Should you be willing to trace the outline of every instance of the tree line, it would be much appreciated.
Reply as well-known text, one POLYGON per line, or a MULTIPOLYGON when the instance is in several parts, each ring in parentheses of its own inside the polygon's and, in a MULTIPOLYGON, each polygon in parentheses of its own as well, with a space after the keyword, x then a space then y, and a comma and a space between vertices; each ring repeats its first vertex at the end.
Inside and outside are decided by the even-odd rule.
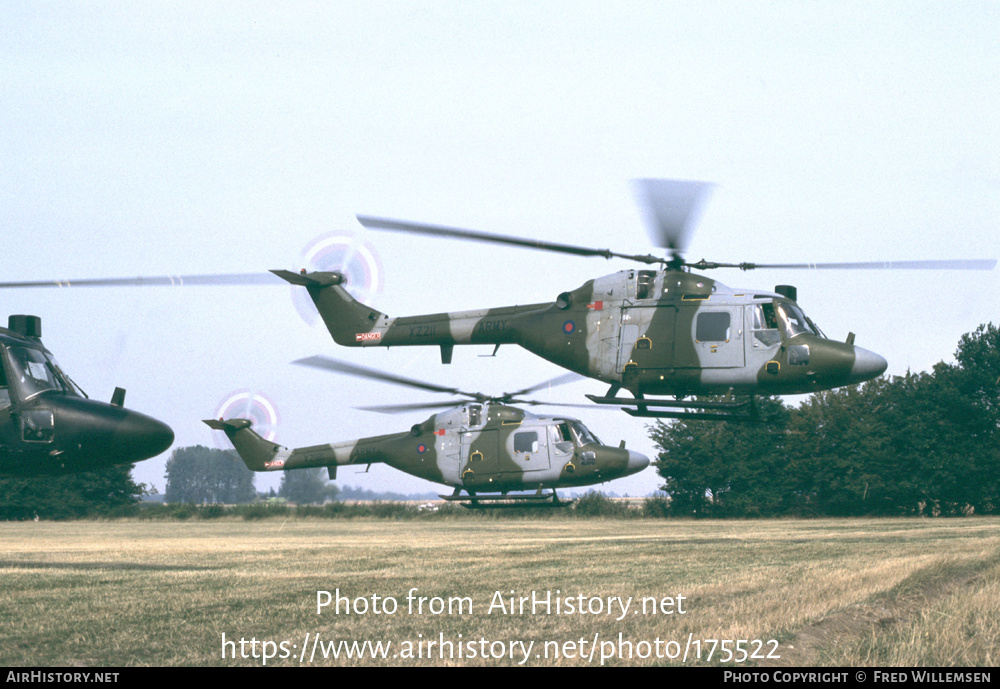
POLYGON ((796 408, 770 397, 759 402, 763 423, 659 421, 649 432, 659 450, 657 467, 670 501, 670 513, 676 515, 731 517, 827 515, 831 516, 998 513, 1000 506, 1000 333, 991 323, 961 337, 953 364, 939 363, 929 372, 882 377, 860 385, 814 394, 796 408))
MULTIPOLYGON (((112 466, 98 471, 59 476, 40 476, 28 478, 0 478, 0 520, 65 519, 121 513, 139 502, 150 493, 147 485, 133 482, 131 471, 134 465, 112 466)), ((249 470, 233 451, 226 451, 200 446, 174 449, 166 464, 164 502, 197 505, 251 503, 261 497, 255 489, 253 472, 249 470)), ((278 491, 264 497, 279 497, 296 504, 319 504, 337 498, 338 487, 327 481, 325 469, 285 471, 278 491)))

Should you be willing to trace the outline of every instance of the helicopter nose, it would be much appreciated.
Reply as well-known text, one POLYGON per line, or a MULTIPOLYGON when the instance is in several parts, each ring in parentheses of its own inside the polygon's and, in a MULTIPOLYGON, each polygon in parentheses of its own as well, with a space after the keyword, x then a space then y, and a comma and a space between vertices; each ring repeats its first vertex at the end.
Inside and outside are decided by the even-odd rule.
POLYGON ((873 352, 859 347, 855 347, 855 360, 851 370, 851 378, 852 382, 863 382, 877 377, 884 373, 887 368, 887 361, 881 356, 873 352))
POLYGON ((174 442, 174 434, 171 428, 165 424, 153 418, 137 412, 128 411, 124 417, 116 422, 111 443, 111 453, 131 458, 131 461, 141 461, 157 455, 165 451, 174 442))
POLYGON ((629 474, 638 472, 643 470, 649 466, 650 462, 649 458, 642 454, 628 449, 628 457, 626 469, 629 474))

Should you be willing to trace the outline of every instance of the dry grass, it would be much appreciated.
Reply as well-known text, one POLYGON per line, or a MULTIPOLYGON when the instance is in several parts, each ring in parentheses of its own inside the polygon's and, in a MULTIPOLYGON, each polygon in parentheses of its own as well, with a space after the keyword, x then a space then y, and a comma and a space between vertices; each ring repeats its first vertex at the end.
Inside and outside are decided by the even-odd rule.
MULTIPOLYGON (((779 664, 991 665, 1000 642, 1000 531, 996 520, 851 520, 715 522, 581 519, 501 520, 485 519, 456 521, 328 520, 0 523, 0 665, 260 665, 264 640, 272 643, 268 665, 299 664, 301 649, 314 639, 392 642, 386 660, 312 659, 315 665, 512 665, 523 658, 517 642, 533 642, 528 665, 598 665, 604 652, 606 664, 670 664, 669 656, 686 647, 693 663, 693 641, 701 640, 703 663, 712 644, 703 640, 778 640, 779 664), (619 621, 616 614, 486 614, 496 591, 507 597, 558 591, 560 597, 633 597, 632 609, 619 621), (316 614, 317 590, 337 590, 351 598, 393 597, 398 604, 396 614, 316 614), (408 614, 406 595, 413 588, 427 598, 472 598, 471 614, 408 614), (641 598, 684 596, 685 614, 634 614, 641 598), (453 644, 449 658, 425 644, 441 637, 453 644), (223 633, 236 652, 258 657, 223 658, 223 633), (502 641, 506 659, 478 658, 482 650, 497 652, 502 641), (408 646, 424 658, 392 657, 408 646)), ((717 645, 711 663, 724 659, 717 645)))

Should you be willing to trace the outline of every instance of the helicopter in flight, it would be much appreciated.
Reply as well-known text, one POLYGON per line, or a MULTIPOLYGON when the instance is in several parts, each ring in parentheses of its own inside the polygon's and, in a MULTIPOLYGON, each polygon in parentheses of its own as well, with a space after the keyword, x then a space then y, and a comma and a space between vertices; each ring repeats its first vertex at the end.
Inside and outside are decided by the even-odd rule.
POLYGON ((37 316, 11 315, 6 328, 0 328, 0 476, 30 476, 71 473, 100 469, 111 465, 135 463, 160 454, 172 444, 175 435, 169 427, 156 419, 124 408, 125 389, 116 388, 110 404, 90 399, 58 365, 52 354, 41 342, 41 321, 37 316))
POLYGON ((796 287, 780 284, 772 290, 733 288, 692 271, 720 268, 833 269, 881 268, 900 269, 992 269, 997 261, 921 261, 862 263, 784 264, 687 262, 683 255, 696 218, 711 183, 643 178, 635 183, 654 245, 669 250, 670 256, 635 255, 456 228, 358 215, 365 228, 489 242, 575 255, 625 258, 654 268, 635 268, 596 278, 545 303, 393 318, 360 302, 345 289, 346 277, 340 272, 271 271, 288 282, 306 288, 336 344, 352 347, 440 346, 442 363, 450 363, 455 345, 515 344, 568 370, 610 384, 604 396, 587 395, 594 403, 620 406, 633 416, 694 419, 755 418, 754 395, 804 394, 859 383, 879 376, 888 368, 884 357, 854 344, 853 332, 842 342, 829 339, 798 306, 796 287), (624 388, 633 398, 617 396, 624 388), (702 399, 722 394, 729 399, 702 399))
MULTIPOLYGON (((330 480, 335 480, 338 466, 383 463, 413 476, 453 487, 455 492, 442 498, 471 508, 532 505, 563 506, 556 492, 559 488, 589 486, 637 473, 650 465, 648 457, 624 447, 624 440, 618 447, 606 446, 580 421, 571 417, 538 415, 522 410, 514 404, 536 405, 549 403, 518 398, 534 390, 578 378, 573 374, 494 398, 477 393, 468 393, 321 357, 313 357, 294 362, 301 365, 381 380, 420 389, 461 395, 465 398, 459 406, 436 414, 402 432, 289 450, 257 435, 248 419, 236 418, 203 421, 213 429, 223 431, 247 466, 255 472, 327 467, 330 480)), ((453 405, 454 401, 371 407, 365 409, 391 413, 453 405)))
MULTIPOLYGON (((593 403, 618 406, 633 416, 694 419, 756 419, 754 395, 808 394, 878 378, 887 368, 887 361, 877 353, 855 345, 853 332, 842 342, 829 339, 798 305, 796 287, 778 284, 773 291, 732 287, 694 272, 719 268, 758 269, 993 269, 996 260, 942 260, 883 262, 778 264, 687 262, 683 255, 711 183, 643 178, 635 182, 652 244, 668 250, 669 256, 638 255, 429 224, 362 216, 357 217, 366 228, 502 244, 572 255, 627 259, 650 267, 628 269, 588 281, 579 287, 560 293, 553 302, 392 318, 352 297, 343 271, 270 271, 287 282, 304 287, 337 345, 354 347, 439 346, 442 363, 450 363, 455 345, 514 344, 575 373, 608 383, 608 391, 602 396, 586 395, 593 403), (722 394, 727 399, 704 399, 722 394), (633 398, 618 395, 625 389, 633 398)), ((157 285, 280 284, 271 274, 246 274, 116 278, 0 283, 0 288, 17 287, 157 285)))

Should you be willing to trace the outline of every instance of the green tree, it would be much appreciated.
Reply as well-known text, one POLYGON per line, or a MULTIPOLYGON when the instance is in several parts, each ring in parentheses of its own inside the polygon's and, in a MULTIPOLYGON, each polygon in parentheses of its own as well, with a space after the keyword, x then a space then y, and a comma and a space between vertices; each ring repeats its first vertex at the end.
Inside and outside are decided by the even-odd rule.
POLYGON ((27 478, 0 478, 0 519, 11 520, 32 519, 36 517, 47 519, 64 519, 98 515, 137 503, 142 495, 146 493, 146 485, 134 483, 131 474, 132 465, 119 465, 98 471, 56 476, 43 476, 27 478))
POLYGON ((1000 333, 991 323, 961 337, 954 364, 938 363, 931 372, 879 378, 861 385, 813 394, 797 408, 787 408, 777 401, 765 401, 765 425, 707 422, 661 422, 652 427, 651 436, 660 448, 658 466, 675 514, 726 516, 749 516, 783 514, 864 515, 935 514, 994 513, 1000 508, 1000 333))
POLYGON ((785 446, 788 410, 781 401, 773 398, 764 398, 757 401, 759 413, 766 423, 754 423, 735 421, 687 421, 657 422, 651 429, 650 436, 661 450, 658 459, 658 471, 665 481, 663 489, 670 497, 671 514, 701 516, 755 515, 762 516, 780 513, 786 509, 788 500, 785 446))
POLYGON ((251 502, 256 498, 253 472, 248 469, 234 452, 208 448, 201 445, 175 449, 166 463, 166 480, 165 501, 169 503, 188 503, 193 504, 214 503, 233 504, 251 502))
POLYGON ((298 504, 321 504, 329 500, 335 499, 339 491, 336 485, 328 482, 325 476, 326 470, 322 468, 314 468, 312 469, 297 469, 284 471, 278 494, 290 502, 298 504))

